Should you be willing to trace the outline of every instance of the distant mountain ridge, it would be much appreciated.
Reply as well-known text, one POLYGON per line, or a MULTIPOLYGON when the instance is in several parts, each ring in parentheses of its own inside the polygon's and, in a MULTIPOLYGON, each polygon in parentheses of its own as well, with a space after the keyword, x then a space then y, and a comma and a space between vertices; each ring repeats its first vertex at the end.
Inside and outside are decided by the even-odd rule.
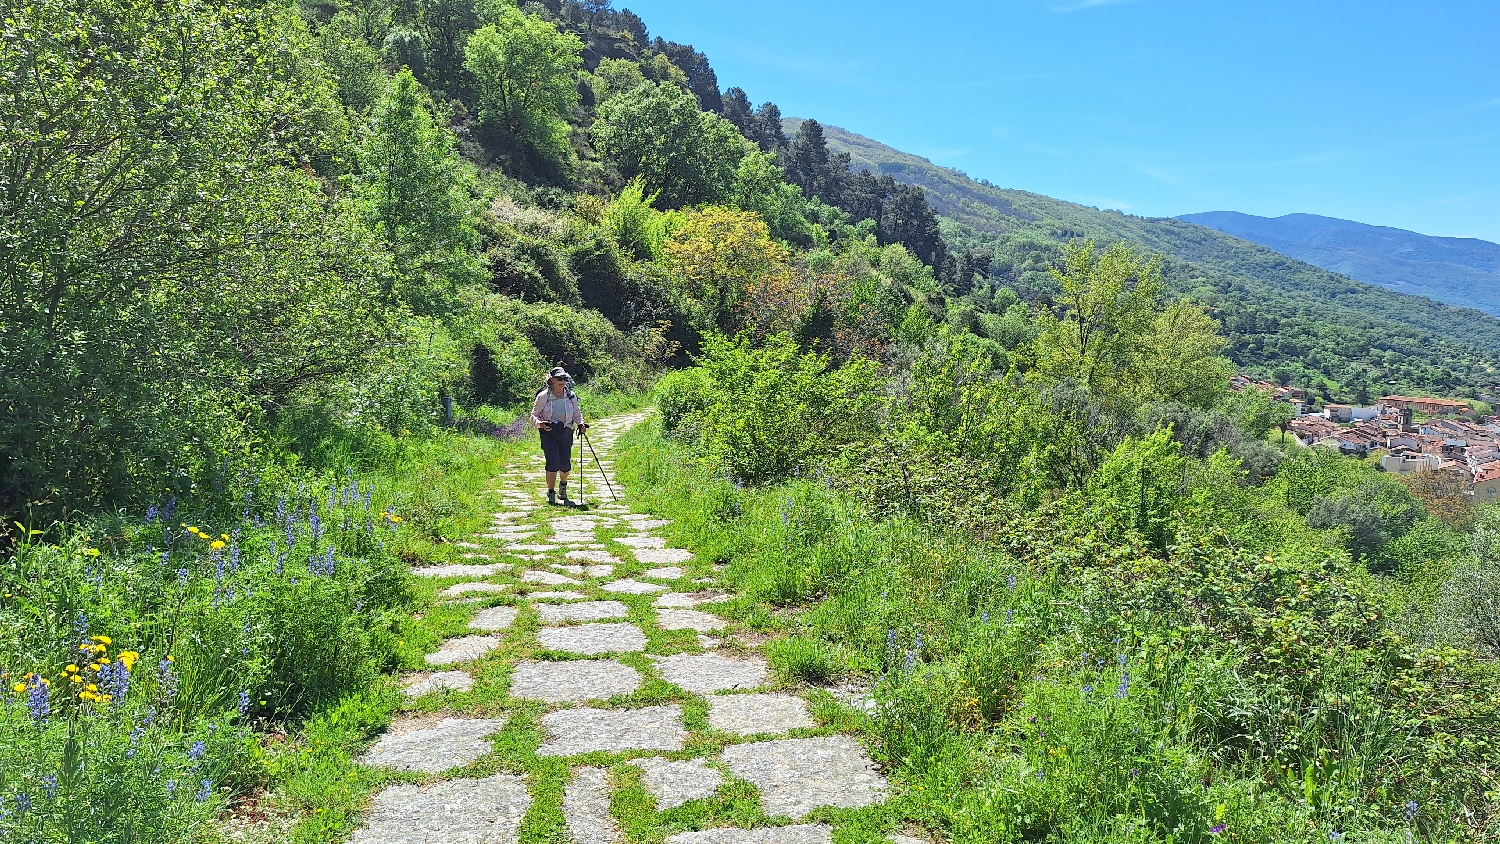
MULTIPOLYGON (((864 168, 922 188, 942 219, 943 235, 961 249, 982 249, 995 255, 994 279, 1031 299, 1048 299, 1054 284, 1047 271, 1071 239, 1091 238, 1103 245, 1123 240, 1164 258, 1164 279, 1170 288, 1210 306, 1230 341, 1229 356, 1245 370, 1303 385, 1327 378, 1346 396, 1401 389, 1440 393, 1464 385, 1488 390, 1500 385, 1500 320, 1490 314, 1362 282, 1245 239, 1185 220, 1139 217, 997 186, 826 123, 822 126, 831 152, 849 153, 854 170, 864 168)), ((785 132, 793 135, 803 122, 795 117, 784 122, 785 132)))
POLYGON ((1479 309, 1500 316, 1500 244, 1469 238, 1436 237, 1398 229, 1309 214, 1291 214, 1273 219, 1235 212, 1208 212, 1177 217, 1272 249, 1311 264, 1363 281, 1400 292, 1429 297, 1454 305, 1479 309))

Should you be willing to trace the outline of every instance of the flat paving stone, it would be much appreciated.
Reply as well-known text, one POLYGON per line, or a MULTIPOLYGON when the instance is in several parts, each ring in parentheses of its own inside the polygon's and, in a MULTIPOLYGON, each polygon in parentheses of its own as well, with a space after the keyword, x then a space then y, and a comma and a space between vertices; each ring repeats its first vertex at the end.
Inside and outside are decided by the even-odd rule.
POLYGON ((445 589, 439 594, 443 597, 450 598, 479 593, 492 594, 504 593, 509 590, 509 585, 481 582, 458 583, 445 589))
POLYGON ((529 583, 557 586, 572 586, 581 585, 580 581, 557 573, 545 571, 527 571, 520 576, 522 580, 529 583))
POLYGON ((610 792, 607 772, 600 768, 581 768, 574 771, 573 779, 565 789, 562 805, 565 824, 574 844, 613 844, 620 840, 620 831, 610 812, 610 792))
POLYGON ((860 744, 849 736, 828 736, 816 738, 789 739, 734 745, 725 748, 721 757, 736 776, 749 781, 760 789, 762 806, 767 814, 798 818, 819 807, 857 808, 882 802, 886 795, 886 782, 875 770, 860 744))
POLYGON ((693 559, 693 553, 684 549, 668 548, 660 549, 636 549, 633 553, 638 561, 646 564, 659 565, 677 565, 693 559))
POLYGON ((519 840, 519 825, 532 802, 523 777, 502 774, 482 779, 457 779, 427 786, 399 785, 387 788, 376 794, 365 816, 365 825, 349 838, 350 844, 513 844, 519 840))
POLYGON ((648 536, 626 536, 614 540, 619 544, 639 549, 656 549, 665 548, 666 540, 660 537, 648 536))
POLYGON ((527 662, 518 664, 512 672, 510 693, 513 697, 540 700, 551 703, 605 700, 616 695, 633 694, 640 686, 642 681, 639 673, 633 668, 612 660, 589 660, 585 661, 527 662))
POLYGON ((600 578, 612 576, 614 574, 615 566, 611 564, 592 564, 584 567, 584 574, 591 578, 600 578))
POLYGON ((489 632, 508 630, 514 623, 518 613, 517 608, 509 606, 496 606, 481 610, 471 619, 468 625, 470 629, 489 632))
POLYGON ((657 626, 664 630, 694 630, 700 632, 708 632, 723 629, 728 626, 726 621, 714 615, 696 610, 662 609, 657 612, 657 626))
POLYGON ((666 591, 669 587, 658 584, 647 583, 628 578, 607 583, 599 587, 604 591, 621 594, 651 594, 657 592, 666 591))
POLYGON ((429 728, 401 731, 398 724, 357 760, 365 765, 436 774, 474 762, 492 751, 492 747, 485 737, 501 732, 507 719, 462 719, 448 718, 429 728))
POLYGON ((660 608, 692 608, 700 605, 726 602, 731 600, 731 596, 710 592, 686 593, 669 592, 658 597, 653 602, 653 607, 660 608))
POLYGON ((688 735, 682 724, 681 707, 677 705, 660 705, 631 710, 573 709, 557 711, 543 716, 541 722, 549 738, 536 753, 542 756, 565 756, 598 751, 653 750, 672 751, 681 750, 688 735))
POLYGON ((541 645, 547 649, 585 655, 591 655, 616 652, 636 652, 645 650, 647 642, 645 634, 633 624, 621 623, 596 623, 565 627, 548 627, 540 629, 537 634, 541 645))
POLYGON ((526 597, 534 601, 572 601, 583 600, 590 597, 583 593, 575 591, 539 591, 527 594, 526 597))
POLYGON ((470 542, 463 541, 454 543, 458 547, 474 550, 483 550, 486 546, 470 542))
POLYGON ((766 733, 784 733, 795 728, 811 728, 817 726, 810 715, 805 701, 796 696, 779 694, 740 694, 736 695, 711 695, 706 698, 709 706, 708 721, 712 728, 740 735, 752 735, 766 733))
POLYGON ((510 572, 514 567, 508 564, 478 564, 476 565, 450 565, 412 568, 412 574, 421 577, 445 578, 450 577, 488 577, 503 572, 510 572))
POLYGON ((664 580, 675 580, 680 579, 685 576, 686 572, 680 567, 672 566, 654 568, 643 572, 640 576, 644 578, 664 580))
POLYGON ((609 552, 601 550, 570 550, 565 555, 566 559, 611 565, 619 563, 619 559, 609 552))
POLYGON ((655 799, 657 811, 665 811, 694 800, 712 797, 724 780, 723 774, 700 760, 670 761, 662 756, 631 760, 628 764, 642 769, 642 784, 655 799))
POLYGON ((653 658, 664 680, 693 693, 704 694, 733 689, 748 689, 758 687, 765 683, 768 674, 765 661, 753 658, 735 658, 712 654, 680 654, 653 658))
POLYGON ((543 606, 537 607, 543 624, 558 624, 568 622, 588 622, 627 617, 628 607, 619 601, 589 601, 569 604, 543 606))
POLYGON ((832 844, 832 827, 822 824, 806 824, 748 830, 727 828, 681 833, 665 838, 665 844, 832 844))
POLYGON ((436 653, 428 654, 423 658, 428 665, 441 666, 477 660, 497 648, 500 643, 499 637, 474 635, 445 640, 436 653))
POLYGON ((468 691, 473 688, 474 680, 467 672, 459 671, 449 671, 431 674, 408 685, 403 690, 406 695, 414 698, 441 690, 468 691))

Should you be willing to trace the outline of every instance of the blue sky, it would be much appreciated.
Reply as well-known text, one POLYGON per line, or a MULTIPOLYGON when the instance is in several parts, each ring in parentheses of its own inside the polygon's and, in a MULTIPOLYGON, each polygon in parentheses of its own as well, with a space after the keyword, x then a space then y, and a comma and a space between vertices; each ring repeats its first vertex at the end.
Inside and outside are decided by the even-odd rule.
POLYGON ((1279 0, 931 0, 927 2, 770 0, 615 0, 642 15, 653 35, 693 45, 708 54, 723 87, 742 86, 754 102, 775 101, 787 116, 814 117, 1002 185, 1151 217, 1227 209, 1268 216, 1304 211, 1439 235, 1500 238, 1500 2, 1279 0))

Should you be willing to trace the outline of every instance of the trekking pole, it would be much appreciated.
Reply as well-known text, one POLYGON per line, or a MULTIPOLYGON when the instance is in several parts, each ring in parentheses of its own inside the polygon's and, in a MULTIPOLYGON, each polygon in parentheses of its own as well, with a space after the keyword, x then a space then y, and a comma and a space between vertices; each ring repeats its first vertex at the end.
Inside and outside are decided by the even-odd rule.
POLYGON ((578 450, 579 456, 579 468, 578 472, 579 480, 579 499, 578 508, 586 508, 585 488, 586 472, 586 459, 581 445, 578 450))
POLYGON ((612 501, 618 501, 608 477, 608 475, 603 469, 596 452, 587 437, 586 432, 583 432, 583 441, 589 452, 593 457, 599 469, 599 473, 603 477, 611 495, 612 501))

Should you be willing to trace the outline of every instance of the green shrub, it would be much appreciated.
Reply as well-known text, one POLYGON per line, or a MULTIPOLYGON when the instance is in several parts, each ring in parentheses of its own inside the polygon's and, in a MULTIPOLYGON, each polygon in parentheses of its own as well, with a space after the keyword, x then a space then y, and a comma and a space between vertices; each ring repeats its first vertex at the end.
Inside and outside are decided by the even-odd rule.
POLYGON ((878 386, 874 364, 858 359, 835 369, 826 355, 801 353, 791 340, 781 336, 756 349, 745 343, 718 339, 708 342, 701 364, 713 398, 701 415, 703 424, 700 446, 705 460, 724 467, 735 479, 752 484, 772 483, 798 474, 818 471, 845 446, 873 431, 873 412, 878 386))
POLYGON ((685 436, 692 438, 697 422, 708 408, 713 398, 713 386, 709 381, 709 374, 702 368, 696 367, 670 372, 658 381, 653 390, 653 399, 658 411, 662 431, 671 436, 685 436))

